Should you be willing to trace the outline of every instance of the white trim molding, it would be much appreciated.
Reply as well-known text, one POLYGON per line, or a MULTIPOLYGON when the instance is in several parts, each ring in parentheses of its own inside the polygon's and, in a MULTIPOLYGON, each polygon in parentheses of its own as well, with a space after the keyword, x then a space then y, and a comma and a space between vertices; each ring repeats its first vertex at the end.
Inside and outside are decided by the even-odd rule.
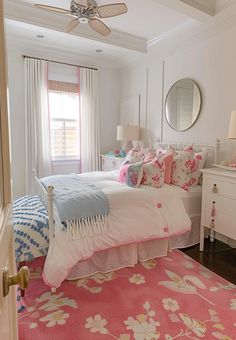
POLYGON ((161 4, 179 12, 192 18, 198 21, 203 22, 214 16, 215 10, 215 0, 154 0, 161 4))

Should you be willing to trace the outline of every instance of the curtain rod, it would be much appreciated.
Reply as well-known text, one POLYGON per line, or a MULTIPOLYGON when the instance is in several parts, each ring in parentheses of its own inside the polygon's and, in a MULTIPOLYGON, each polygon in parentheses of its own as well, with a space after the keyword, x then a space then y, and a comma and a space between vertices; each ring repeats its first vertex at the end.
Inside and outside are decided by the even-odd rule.
POLYGON ((93 67, 89 67, 78 65, 62 62, 51 60, 49 60, 44 58, 30 57, 32 56, 23 55, 24 58, 36 59, 40 60, 44 60, 48 62, 51 62, 64 65, 78 67, 82 68, 91 69, 97 71, 98 69, 93 67))

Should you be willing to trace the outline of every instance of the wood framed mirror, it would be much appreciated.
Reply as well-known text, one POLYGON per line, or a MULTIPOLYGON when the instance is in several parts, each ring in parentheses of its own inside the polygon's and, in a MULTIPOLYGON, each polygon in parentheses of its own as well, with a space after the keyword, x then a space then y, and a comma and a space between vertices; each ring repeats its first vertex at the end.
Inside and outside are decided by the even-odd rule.
POLYGON ((167 94, 165 102, 165 114, 166 120, 170 127, 177 131, 185 131, 192 127, 197 120, 201 111, 202 101, 200 89, 196 82, 191 79, 186 78, 178 81, 172 85, 167 94))

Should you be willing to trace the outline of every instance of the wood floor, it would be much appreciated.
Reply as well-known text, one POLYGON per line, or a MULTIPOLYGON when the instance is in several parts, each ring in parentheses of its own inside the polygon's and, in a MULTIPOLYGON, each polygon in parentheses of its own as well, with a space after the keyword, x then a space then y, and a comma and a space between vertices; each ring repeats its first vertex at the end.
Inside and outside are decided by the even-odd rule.
POLYGON ((207 268, 223 277, 232 283, 236 284, 236 249, 230 247, 226 244, 217 240, 214 241, 214 243, 209 242, 209 240, 205 240, 205 248, 204 252, 199 252, 199 245, 195 246, 185 249, 181 249, 183 252, 200 263, 207 268))

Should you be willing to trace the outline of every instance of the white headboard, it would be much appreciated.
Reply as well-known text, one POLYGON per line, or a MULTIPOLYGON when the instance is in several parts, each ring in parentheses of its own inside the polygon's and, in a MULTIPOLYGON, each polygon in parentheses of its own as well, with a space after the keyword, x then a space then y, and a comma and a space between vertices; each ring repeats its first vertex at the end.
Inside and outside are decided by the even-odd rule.
MULTIPOLYGON (((211 167, 213 163, 214 164, 219 164, 220 143, 220 139, 216 139, 216 141, 215 145, 194 144, 194 151, 196 152, 207 151, 207 157, 205 165, 205 167, 211 167)), ((150 147, 156 149, 161 148, 165 150, 170 145, 172 145, 176 150, 180 151, 190 144, 190 143, 185 144, 183 143, 176 143, 168 142, 162 143, 158 141, 151 141, 150 143, 150 147)))

